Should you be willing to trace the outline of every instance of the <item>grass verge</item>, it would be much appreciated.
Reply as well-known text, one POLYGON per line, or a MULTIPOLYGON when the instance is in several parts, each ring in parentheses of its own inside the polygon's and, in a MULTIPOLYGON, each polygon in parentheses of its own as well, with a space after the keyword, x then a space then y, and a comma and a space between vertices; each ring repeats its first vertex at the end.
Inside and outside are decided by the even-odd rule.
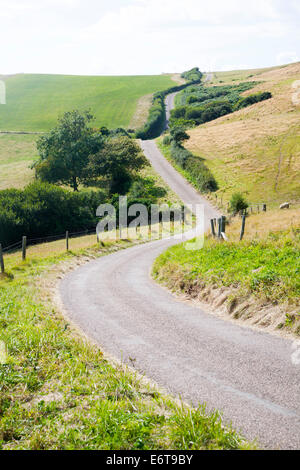
POLYGON ((84 259, 101 256, 133 245, 130 241, 105 242, 105 246, 81 246, 68 253, 47 252, 46 244, 38 257, 31 257, 25 262, 18 261, 16 255, 6 256, 7 276, 0 279, 0 340, 2 346, 0 360, 0 448, 5 450, 16 449, 132 449, 242 449, 251 447, 230 427, 223 427, 219 413, 207 413, 204 406, 194 409, 179 404, 142 380, 140 376, 120 365, 114 365, 104 358, 100 350, 85 339, 68 324, 53 303, 49 290, 51 279, 61 276, 62 267, 79 264, 84 259))
POLYGON ((153 269, 154 278, 174 291, 183 293, 190 298, 202 300, 213 303, 217 307, 225 305, 227 312, 237 319, 242 318, 249 320, 253 316, 255 325, 272 326, 274 330, 286 328, 290 333, 300 336, 300 229, 292 229, 285 232, 272 232, 264 239, 258 238, 238 243, 221 243, 211 239, 207 239, 204 248, 196 252, 186 250, 184 243, 169 249, 156 260, 153 269), (261 314, 256 313, 261 309, 261 314))

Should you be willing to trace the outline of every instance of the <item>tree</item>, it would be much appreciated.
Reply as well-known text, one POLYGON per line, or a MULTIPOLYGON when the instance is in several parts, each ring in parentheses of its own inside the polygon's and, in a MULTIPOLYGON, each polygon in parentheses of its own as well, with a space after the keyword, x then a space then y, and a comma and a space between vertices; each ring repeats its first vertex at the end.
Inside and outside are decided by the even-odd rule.
POLYGON ((249 204, 241 193, 234 193, 231 198, 230 203, 230 209, 229 207, 230 212, 234 213, 235 214, 248 208, 249 206, 249 204))
POLYGON ((52 130, 46 135, 41 137, 37 143, 40 158, 35 165, 36 177, 44 182, 55 183, 71 186, 76 191, 78 191, 78 184, 85 183, 89 176, 87 169, 89 158, 100 150, 103 145, 104 140, 101 134, 94 131, 88 124, 95 118, 87 111, 81 114, 77 110, 65 113, 63 117, 59 120, 57 127, 52 130))
POLYGON ((178 144, 180 145, 183 141, 190 139, 190 136, 186 133, 184 129, 179 127, 173 127, 170 132, 172 140, 178 144))
POLYGON ((129 189, 134 175, 137 171, 146 166, 149 165, 148 161, 142 153, 140 147, 131 139, 125 136, 108 138, 104 143, 103 147, 95 154, 91 155, 88 167, 88 173, 96 179, 100 174, 109 181, 110 189, 111 194, 119 193, 120 194, 125 194, 129 189))

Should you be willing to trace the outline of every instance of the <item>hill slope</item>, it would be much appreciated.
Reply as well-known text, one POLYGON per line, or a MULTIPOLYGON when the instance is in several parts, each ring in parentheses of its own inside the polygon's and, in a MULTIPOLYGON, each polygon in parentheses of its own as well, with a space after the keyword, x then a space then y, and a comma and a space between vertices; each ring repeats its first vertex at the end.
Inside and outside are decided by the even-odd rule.
POLYGON ((243 94, 246 95, 260 91, 271 91, 273 95, 272 99, 254 105, 193 129, 189 131, 190 139, 185 146, 196 155, 205 158, 207 165, 213 173, 220 187, 219 193, 224 195, 224 200, 228 200, 233 192, 240 191, 246 194, 250 202, 266 202, 272 205, 276 205, 287 200, 295 201, 300 199, 300 107, 293 104, 292 96, 295 91, 292 87, 293 82, 300 78, 300 62, 283 67, 257 71, 229 72, 217 73, 218 83, 249 80, 258 82, 257 87, 243 94))
POLYGON ((7 104, 0 106, 0 131, 46 131, 52 128, 55 124, 59 115, 66 111, 91 108, 96 117, 95 126, 106 126, 110 128, 129 126, 134 115, 139 99, 146 95, 174 86, 174 81, 169 75, 149 76, 77 76, 21 74, 4 78, 6 84, 7 104))

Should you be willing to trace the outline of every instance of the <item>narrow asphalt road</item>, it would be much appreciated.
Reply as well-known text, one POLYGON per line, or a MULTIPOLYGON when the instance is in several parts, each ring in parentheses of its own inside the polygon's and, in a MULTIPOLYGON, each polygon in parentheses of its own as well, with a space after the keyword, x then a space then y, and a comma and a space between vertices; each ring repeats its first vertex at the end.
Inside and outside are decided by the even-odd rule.
MULTIPOLYGON (((150 271, 155 258, 168 247, 179 242, 172 239, 153 242, 135 247, 92 261, 69 274, 60 283, 61 298, 70 319, 99 344, 103 350, 130 365, 172 393, 196 405, 205 401, 210 409, 216 408, 222 411, 225 421, 230 422, 249 439, 257 438, 261 446, 271 449, 281 448, 294 449, 300 448, 300 390, 299 383, 300 367, 293 365, 291 358, 293 351, 291 341, 239 326, 209 314, 197 307, 180 301, 151 280, 150 271)), ((146 141, 141 144, 145 153, 155 168, 185 203, 204 203, 206 222, 217 212, 181 177, 162 156, 153 141, 146 141)))

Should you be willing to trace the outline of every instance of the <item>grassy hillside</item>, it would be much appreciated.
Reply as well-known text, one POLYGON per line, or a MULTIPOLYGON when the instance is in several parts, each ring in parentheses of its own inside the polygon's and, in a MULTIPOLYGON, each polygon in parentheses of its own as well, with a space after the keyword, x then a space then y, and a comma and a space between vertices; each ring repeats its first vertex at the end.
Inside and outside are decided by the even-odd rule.
POLYGON ((203 158, 217 180, 224 201, 229 200, 232 193, 239 191, 245 194, 250 202, 265 202, 275 206, 287 200, 292 202, 300 199, 300 106, 296 107, 292 101, 292 83, 300 77, 300 62, 283 67, 257 71, 225 72, 217 74, 218 81, 230 83, 234 79, 236 84, 241 80, 248 80, 262 82, 250 91, 244 93, 245 97, 249 94, 261 91, 270 91, 273 95, 272 99, 254 105, 193 129, 189 131, 190 139, 185 146, 196 155, 203 158))
POLYGON ((90 108, 96 117, 95 126, 106 126, 110 128, 121 127, 128 127, 133 119, 139 99, 144 96, 174 86, 174 81, 169 75, 149 76, 77 76, 21 74, 5 78, 7 104, 0 106, 0 130, 29 131, 46 131, 52 128, 55 124, 59 115, 66 111, 76 108, 80 110, 90 108))
POLYGON ((14 187, 15 188, 22 188, 33 179, 34 173, 30 168, 30 166, 34 159, 35 155, 37 155, 37 151, 35 143, 37 136, 33 135, 5 134, 0 134, 0 190, 14 187))
POLYGON ((216 84, 222 83, 227 84, 231 84, 237 81, 237 82, 245 80, 249 80, 255 76, 256 77, 262 74, 270 71, 274 71, 289 66, 287 65, 285 66, 278 66, 266 68, 257 69, 239 70, 220 72, 213 72, 212 77, 211 83, 216 84))

